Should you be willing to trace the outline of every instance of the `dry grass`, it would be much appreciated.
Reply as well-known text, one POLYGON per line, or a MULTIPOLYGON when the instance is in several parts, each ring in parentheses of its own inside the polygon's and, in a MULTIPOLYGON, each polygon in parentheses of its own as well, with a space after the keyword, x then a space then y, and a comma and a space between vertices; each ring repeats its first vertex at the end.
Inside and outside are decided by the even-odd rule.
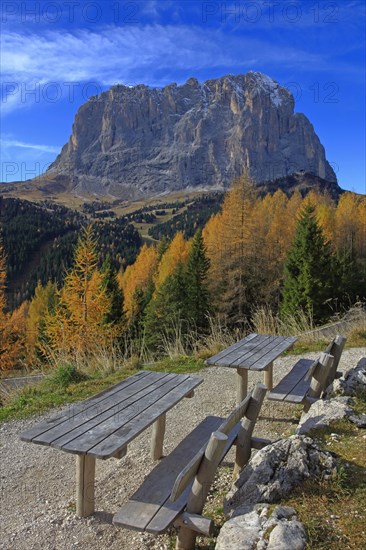
POLYGON ((284 318, 280 320, 279 316, 274 314, 270 307, 266 306, 257 307, 254 311, 251 320, 255 331, 262 334, 281 335, 298 336, 299 340, 295 347, 302 351, 321 349, 321 346, 326 343, 337 334, 341 334, 347 337, 347 347, 359 347, 366 344, 366 313, 362 304, 356 304, 341 318, 337 316, 334 321, 322 327, 315 327, 313 320, 310 316, 301 311, 295 315, 288 315, 284 318))
POLYGON ((304 523, 308 537, 308 550, 342 550, 347 549, 358 550, 366 547, 366 461, 364 432, 356 427, 348 421, 344 420, 335 423, 329 428, 315 434, 321 442, 323 447, 336 453, 338 457, 338 474, 335 479, 328 481, 310 479, 293 493, 289 499, 281 503, 294 507, 298 513, 299 519, 304 523), (338 439, 330 434, 338 434, 338 439))

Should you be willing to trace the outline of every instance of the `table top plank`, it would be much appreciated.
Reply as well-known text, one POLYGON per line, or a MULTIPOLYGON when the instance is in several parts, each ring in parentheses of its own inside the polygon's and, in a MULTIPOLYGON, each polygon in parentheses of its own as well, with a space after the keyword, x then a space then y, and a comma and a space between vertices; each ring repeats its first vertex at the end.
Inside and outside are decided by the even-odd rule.
POLYGON ((79 432, 83 433, 85 430, 94 426, 100 422, 102 417, 105 419, 115 415, 128 404, 136 401, 141 398, 152 389, 163 385, 168 377, 167 373, 158 373, 152 377, 148 376, 138 378, 135 382, 123 387, 119 391, 115 391, 99 402, 93 407, 88 406, 85 410, 79 410, 74 414, 72 407, 70 411, 68 419, 63 422, 52 427, 38 436, 33 437, 32 442, 50 446, 55 441, 63 437, 67 438, 69 433, 79 432))
POLYGON ((166 382, 156 387, 146 395, 130 403, 120 411, 96 424, 91 425, 85 424, 81 434, 79 431, 75 438, 68 435, 52 442, 52 446, 68 452, 79 454, 90 454, 99 458, 108 458, 127 444, 152 423, 162 414, 172 407, 200 383, 188 376, 171 374, 165 378, 166 382), (91 449, 104 441, 105 450, 107 447, 105 441, 109 436, 111 438, 107 450, 103 451, 99 446, 96 453, 91 449), (133 430, 133 420, 137 418, 144 419, 139 425, 140 431, 133 430), (153 405, 158 408, 158 413, 154 411, 153 405), (147 409, 150 415, 144 414, 147 409), (161 401, 162 406, 158 407, 161 401))
MULTIPOLYGON (((281 337, 276 337, 275 336, 276 340, 269 343, 263 348, 252 355, 249 360, 245 361, 245 368, 252 370, 263 370, 286 350, 293 346, 297 339, 296 337, 287 337, 289 338, 281 337), (281 338, 281 340, 277 339, 281 338)), ((242 365, 238 365, 239 367, 242 365)))
POLYGON ((108 458, 113 456, 116 446, 120 447, 125 445, 141 433, 158 419, 163 414, 167 412, 188 394, 192 391, 192 380, 188 377, 187 380, 181 382, 175 388, 148 407, 145 407, 144 411, 133 418, 124 426, 111 433, 102 441, 89 449, 87 454, 100 458, 108 458), (123 442, 121 445, 121 439, 123 442))
POLYGON ((241 368, 251 370, 265 370, 282 352, 287 350, 296 342, 297 338, 295 337, 260 335, 252 333, 232 346, 206 360, 206 363, 217 366, 224 366, 234 368, 241 368))
POLYGON ((41 436, 41 435, 54 427, 69 421, 71 417, 75 417, 77 414, 81 413, 87 416, 90 414, 90 410, 103 405, 106 399, 115 393, 130 386, 132 384, 136 384, 138 380, 142 379, 149 375, 149 371, 141 371, 117 384, 111 388, 106 389, 96 395, 85 400, 78 404, 72 404, 66 410, 43 421, 30 428, 21 434, 20 439, 28 442, 32 442, 34 438, 41 436))
POLYGON ((245 356, 239 359, 235 363, 235 367, 251 368, 252 364, 265 355, 273 350, 276 345, 282 343, 282 337, 267 336, 262 338, 261 342, 254 348, 248 350, 245 356))
POLYGON ((223 366, 234 367, 238 366, 238 364, 246 362, 251 357, 253 353, 257 352, 261 352, 262 348, 271 342, 270 336, 263 336, 259 335, 253 339, 249 342, 245 342, 245 338, 242 344, 239 348, 217 362, 214 363, 218 366, 223 366))
POLYGON ((162 415, 204 381, 201 377, 195 376, 147 371, 140 371, 122 382, 95 396, 75 406, 73 410, 53 417, 35 426, 20 435, 22 440, 55 447, 65 451, 77 454, 87 454, 88 450, 97 445, 121 428, 125 430, 125 438, 115 437, 110 440, 108 456, 104 456, 102 450, 97 458, 106 458, 112 456, 153 422, 159 410, 162 415), (145 409, 153 412, 151 408, 154 403, 158 403, 163 398, 162 407, 155 409, 155 416, 148 416, 143 414, 145 409), (129 430, 127 423, 137 419, 141 414, 144 418, 138 425, 138 429, 132 425, 129 430), (78 441, 82 444, 79 450, 78 441))
POLYGON ((208 364, 217 365, 218 362, 225 357, 231 353, 239 348, 243 348, 244 346, 249 345, 250 340, 253 340, 254 338, 259 339, 260 337, 257 333, 252 333, 245 338, 245 343, 243 343, 243 339, 223 350, 217 354, 209 358, 205 361, 208 364))

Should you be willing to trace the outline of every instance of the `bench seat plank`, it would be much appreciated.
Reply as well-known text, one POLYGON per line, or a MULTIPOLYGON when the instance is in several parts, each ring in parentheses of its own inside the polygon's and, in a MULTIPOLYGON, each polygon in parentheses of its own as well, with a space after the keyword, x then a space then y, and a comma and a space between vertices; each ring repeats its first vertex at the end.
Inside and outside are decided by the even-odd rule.
POLYGON ((310 381, 304 381, 304 378, 314 362, 312 359, 300 359, 294 366, 290 372, 279 382, 267 396, 267 399, 281 401, 288 401, 296 399, 296 402, 301 402, 310 386, 310 381))
MULTIPOLYGON (((144 482, 138 490, 113 518, 113 524, 131 529, 153 533, 163 533, 181 513, 186 505, 193 479, 175 502, 170 501, 170 496, 175 482, 178 475, 186 465, 200 453, 202 457, 211 434, 219 428, 224 419, 220 417, 209 416, 202 422, 165 458, 159 464, 147 477, 144 482)), ((229 433, 228 438, 222 458, 226 455, 237 435, 240 427, 240 422, 229 433)), ((197 461, 197 468, 201 462, 197 461)))

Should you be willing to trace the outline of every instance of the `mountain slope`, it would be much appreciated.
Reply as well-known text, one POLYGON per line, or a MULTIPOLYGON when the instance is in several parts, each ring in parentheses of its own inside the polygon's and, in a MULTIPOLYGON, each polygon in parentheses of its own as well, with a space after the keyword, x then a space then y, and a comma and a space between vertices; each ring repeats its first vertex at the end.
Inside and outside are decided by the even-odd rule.
POLYGON ((268 77, 260 73, 250 72, 244 75, 229 75, 202 83, 191 77, 183 86, 172 84, 161 89, 141 85, 133 87, 115 86, 81 106, 75 118, 71 137, 47 173, 42 183, 43 187, 59 185, 66 190, 81 195, 92 193, 103 196, 107 195, 129 199, 186 189, 207 188, 224 189, 246 168, 257 183, 267 182, 299 172, 307 172, 336 184, 336 176, 326 159, 324 150, 309 120, 302 113, 294 113, 294 99, 290 92, 268 77))

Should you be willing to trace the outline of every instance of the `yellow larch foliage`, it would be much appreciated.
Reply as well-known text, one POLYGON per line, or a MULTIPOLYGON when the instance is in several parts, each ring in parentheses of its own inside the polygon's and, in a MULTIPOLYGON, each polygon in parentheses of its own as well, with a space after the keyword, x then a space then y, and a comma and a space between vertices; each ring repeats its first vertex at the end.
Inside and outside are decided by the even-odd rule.
POLYGON ((340 199, 335 214, 335 233, 334 237, 336 245, 339 251, 344 252, 348 252, 353 248, 357 253, 361 252, 364 245, 362 242, 362 238, 364 225, 365 211, 364 202, 361 197, 358 196, 353 193, 345 192, 340 199))
POLYGON ((185 240, 182 232, 177 232, 166 251, 161 258, 157 272, 154 280, 156 289, 158 289, 168 276, 174 272, 178 264, 186 262, 189 254, 190 244, 185 240))
POLYGON ((126 314, 129 319, 133 316, 134 306, 134 296, 137 289, 145 291, 152 280, 153 276, 157 269, 158 263, 158 254, 155 247, 144 244, 139 253, 134 264, 127 267, 122 276, 122 287, 124 295, 124 302, 126 314))
POLYGON ((222 312, 229 315, 234 305, 240 317, 245 302, 246 282, 247 271, 255 268, 254 258, 260 246, 259 237, 254 233, 255 222, 253 211, 256 199, 256 190, 248 175, 244 175, 234 182, 232 187, 225 197, 221 213, 211 218, 204 231, 204 238, 207 249, 207 254, 210 260, 209 283, 214 297, 216 297, 218 309, 222 308, 222 312))
POLYGON ((84 230, 78 242, 75 253, 74 268, 66 275, 64 285, 59 294, 59 304, 54 313, 46 314, 46 334, 54 348, 62 348, 68 351, 92 351, 96 346, 105 345, 109 342, 113 335, 112 330, 104 321, 105 317, 111 306, 110 300, 103 282, 103 276, 97 267, 98 259, 96 250, 97 243, 94 237, 92 228, 89 224, 84 230))

